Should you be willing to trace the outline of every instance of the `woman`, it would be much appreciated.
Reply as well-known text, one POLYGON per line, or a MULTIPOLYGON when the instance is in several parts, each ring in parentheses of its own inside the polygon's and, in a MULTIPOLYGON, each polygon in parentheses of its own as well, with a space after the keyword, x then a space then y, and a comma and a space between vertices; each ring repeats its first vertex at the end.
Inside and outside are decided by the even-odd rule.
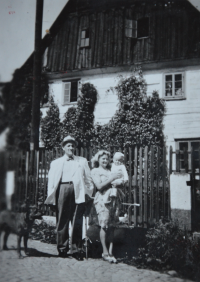
MULTIPOLYGON (((94 199, 94 203, 96 210, 98 218, 98 224, 100 227, 100 240, 103 248, 103 252, 102 256, 104 260, 116 263, 117 261, 113 254, 113 245, 114 229, 118 221, 119 199, 110 198, 110 201, 107 201, 110 191, 111 187, 111 182, 122 177, 122 174, 119 172, 115 173, 111 173, 109 169, 110 163, 110 153, 104 150, 100 150, 91 160, 93 168, 91 172, 92 179, 98 190, 96 194, 94 199), (106 240, 110 241, 109 250, 106 245, 106 240)), ((122 180, 119 180, 118 186, 120 185, 122 180)))

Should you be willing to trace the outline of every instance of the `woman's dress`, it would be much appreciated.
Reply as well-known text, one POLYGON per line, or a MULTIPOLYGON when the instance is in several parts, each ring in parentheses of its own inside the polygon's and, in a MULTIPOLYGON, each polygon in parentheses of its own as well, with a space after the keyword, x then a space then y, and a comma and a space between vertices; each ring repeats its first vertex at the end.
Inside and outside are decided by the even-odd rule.
MULTIPOLYGON (((120 201, 118 196, 116 197, 108 197, 111 193, 111 184, 109 184, 103 191, 103 192, 98 191, 95 196, 94 201, 95 208, 97 213, 98 221, 96 224, 102 227, 102 228, 115 227, 116 225, 119 221, 119 213, 120 201)), ((100 167, 98 168, 94 168, 91 172, 91 174, 93 181, 96 186, 101 183, 109 179, 111 172, 110 170, 104 169, 100 167)))

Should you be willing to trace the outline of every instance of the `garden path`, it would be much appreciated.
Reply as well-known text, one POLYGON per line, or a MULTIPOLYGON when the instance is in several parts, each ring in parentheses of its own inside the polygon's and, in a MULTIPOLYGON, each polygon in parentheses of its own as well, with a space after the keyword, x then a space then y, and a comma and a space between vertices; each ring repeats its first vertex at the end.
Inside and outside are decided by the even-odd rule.
MULTIPOLYGON (((117 264, 110 264, 100 259, 90 259, 82 261, 78 261, 73 258, 61 258, 57 257, 56 245, 42 243, 38 241, 30 240, 28 241, 31 256, 19 260, 15 249, 16 247, 16 235, 10 235, 8 242, 8 247, 10 250, 0 252, 0 282, 21 282, 25 281, 36 282, 47 282, 45 281, 53 282, 57 281, 62 282, 79 282, 83 281, 94 282, 140 282, 156 282, 154 281, 163 282, 183 282, 190 281, 171 276, 167 274, 162 274, 158 272, 144 269, 141 269, 121 263, 117 264)), ((21 255, 24 255, 23 250, 21 255)))

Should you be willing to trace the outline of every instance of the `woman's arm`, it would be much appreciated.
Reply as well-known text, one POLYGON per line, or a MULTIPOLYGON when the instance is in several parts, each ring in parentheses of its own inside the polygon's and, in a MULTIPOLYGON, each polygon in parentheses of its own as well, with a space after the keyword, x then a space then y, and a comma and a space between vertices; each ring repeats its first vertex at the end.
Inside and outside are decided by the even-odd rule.
POLYGON ((92 170, 92 177, 95 185, 100 192, 102 192, 106 187, 107 189, 107 185, 111 183, 112 181, 116 179, 121 178, 121 176, 122 176, 120 172, 114 173, 112 173, 108 179, 109 180, 106 180, 102 182, 101 183, 100 177, 97 172, 93 172, 92 170))

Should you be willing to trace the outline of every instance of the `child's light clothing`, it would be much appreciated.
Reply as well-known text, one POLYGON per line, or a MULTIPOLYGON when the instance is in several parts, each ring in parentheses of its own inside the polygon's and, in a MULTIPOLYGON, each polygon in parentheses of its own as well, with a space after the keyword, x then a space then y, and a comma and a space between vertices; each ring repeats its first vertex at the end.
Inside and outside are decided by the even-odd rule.
POLYGON ((111 173, 116 173, 121 172, 123 176, 119 179, 113 180, 115 181, 111 182, 112 186, 116 186, 119 180, 123 180, 124 183, 128 182, 129 178, 128 179, 128 174, 127 172, 124 164, 118 165, 117 165, 113 163, 112 162, 111 173))
POLYGON ((118 165, 117 165, 113 163, 112 162, 111 173, 118 173, 120 172, 123 176, 119 179, 117 179, 112 182, 111 181, 112 187, 107 194, 105 198, 105 203, 110 203, 110 197, 115 197, 119 196, 120 198, 125 196, 121 189, 120 189, 122 185, 119 185, 117 184, 120 180, 124 182, 122 183, 125 184, 129 180, 127 171, 126 170, 125 165, 122 164, 118 165), (118 186, 119 189, 115 188, 118 186))

